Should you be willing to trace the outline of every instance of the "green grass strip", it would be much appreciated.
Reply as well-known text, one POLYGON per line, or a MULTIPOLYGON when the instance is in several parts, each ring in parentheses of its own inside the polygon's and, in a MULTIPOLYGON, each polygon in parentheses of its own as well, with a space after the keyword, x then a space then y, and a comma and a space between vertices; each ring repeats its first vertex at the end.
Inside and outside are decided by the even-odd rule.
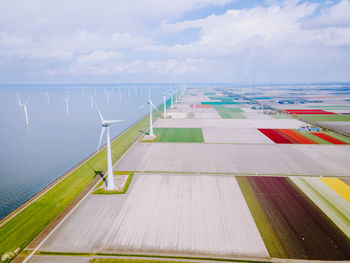
POLYGON ((316 122, 321 121, 350 121, 350 115, 331 114, 300 114, 296 116, 302 120, 308 121, 312 121, 316 122))
POLYGON ((201 128, 154 128, 154 134, 157 135, 157 142, 200 142, 200 143, 204 142, 202 130, 201 128))
MULTIPOLYGON (((25 208, 3 225, 0 228, 0 255, 17 250, 21 250, 25 247, 77 197, 94 179, 100 173, 106 169, 106 147, 77 169, 60 181, 44 194, 25 208)), ((120 158, 130 147, 133 143, 136 136, 148 126, 149 118, 150 117, 146 116, 132 126, 117 138, 111 142, 111 150, 114 162, 120 158)), ((153 115, 155 119, 159 114, 154 112, 153 115)))
POLYGON ((290 177, 290 180, 296 185, 317 205, 343 232, 350 239, 350 204, 326 185, 317 178, 308 178, 294 177, 290 177))
POLYGON ((255 194, 246 177, 241 176, 237 176, 236 179, 239 185, 245 199, 252 215, 260 233, 267 249, 271 257, 283 258, 287 258, 287 254, 284 249, 281 243, 277 237, 275 233, 259 203, 258 199, 259 197, 255 194))

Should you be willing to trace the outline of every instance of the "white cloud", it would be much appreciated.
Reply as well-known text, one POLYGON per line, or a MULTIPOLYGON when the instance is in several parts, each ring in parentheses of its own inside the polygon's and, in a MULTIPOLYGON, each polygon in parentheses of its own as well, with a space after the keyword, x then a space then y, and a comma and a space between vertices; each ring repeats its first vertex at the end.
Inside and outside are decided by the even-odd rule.
MULTIPOLYGON (((103 58, 97 62, 93 59, 89 59, 96 56, 95 54, 91 56, 85 57, 72 64, 68 69, 47 69, 45 74, 52 75, 68 74, 79 75, 96 75, 127 74, 156 74, 165 75, 169 74, 173 75, 190 74, 202 73, 208 70, 204 66, 203 68, 204 60, 202 59, 188 59, 180 60, 176 59, 162 60, 152 60, 148 61, 136 60, 125 62, 110 59, 110 57, 102 63, 103 58)), ((103 55, 98 57, 105 57, 103 55)))
POLYGON ((341 0, 338 4, 330 6, 329 8, 324 8, 326 9, 321 10, 321 14, 315 18, 307 22, 305 26, 310 28, 317 27, 350 27, 350 1, 348 0, 341 0))
POLYGON ((224 80, 255 79, 288 79, 288 74, 296 80, 298 75, 305 79, 320 76, 345 76, 344 68, 350 67, 350 0, 342 0, 338 3, 317 4, 304 1, 300 3, 296 0, 278 1, 269 1, 267 5, 248 8, 228 10, 220 15, 211 14, 204 18, 170 23, 180 19, 184 13, 212 5, 221 7, 231 0, 185 0, 173 1, 155 0, 145 1, 141 0, 121 1, 102 0, 100 1, 84 0, 72 1, 64 0, 53 3, 41 0, 33 0, 29 2, 24 0, 5 0, 0 3, 0 58, 19 63, 23 60, 30 61, 51 76, 74 76, 101 75, 151 76, 155 80, 160 76, 177 77, 188 74, 197 74, 201 79, 212 78, 216 81, 224 80))

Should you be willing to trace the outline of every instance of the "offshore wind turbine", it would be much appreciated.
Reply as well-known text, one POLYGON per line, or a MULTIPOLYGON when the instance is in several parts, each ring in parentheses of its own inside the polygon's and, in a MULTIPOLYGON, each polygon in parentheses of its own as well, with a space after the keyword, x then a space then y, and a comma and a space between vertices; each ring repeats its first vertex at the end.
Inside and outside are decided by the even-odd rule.
POLYGON ((110 104, 110 97, 109 92, 106 92, 107 103, 110 104))
POLYGON ((92 94, 89 95, 90 101, 90 107, 93 108, 93 102, 94 98, 92 94))
POLYGON ((110 136, 110 125, 113 123, 120 122, 123 120, 105 120, 102 115, 96 103, 95 102, 95 106, 97 110, 101 120, 101 123, 102 127, 98 146, 97 151, 99 150, 105 130, 107 130, 106 136, 107 144, 107 190, 114 190, 115 188, 113 173, 113 169, 111 153, 110 136))
POLYGON ((47 90, 45 93, 46 95, 48 105, 49 103, 50 105, 50 100, 49 93, 47 90))
POLYGON ((69 109, 69 95, 66 95, 65 99, 64 99, 66 106, 66 114, 69 115, 70 114, 69 109))
POLYGON ((27 126, 29 126, 29 120, 28 116, 27 105, 29 101, 28 99, 24 104, 22 103, 21 102, 20 95, 17 95, 17 104, 21 107, 23 107, 25 115, 26 123, 27 126))
POLYGON ((121 101, 122 100, 122 96, 120 87, 118 87, 119 89, 119 100, 121 101))

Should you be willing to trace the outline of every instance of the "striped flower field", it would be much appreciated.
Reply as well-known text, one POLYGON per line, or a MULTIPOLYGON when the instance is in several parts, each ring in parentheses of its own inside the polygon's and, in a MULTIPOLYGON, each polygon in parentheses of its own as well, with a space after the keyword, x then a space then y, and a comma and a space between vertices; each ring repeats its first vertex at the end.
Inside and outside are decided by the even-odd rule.
POLYGON ((271 257, 298 259, 323 260, 350 260, 350 240, 344 232, 301 190, 289 178, 279 177, 262 177, 253 176, 249 177, 237 177, 238 182, 271 257))
POLYGON ((345 137, 338 134, 321 132, 299 132, 298 130, 288 129, 258 129, 259 131, 275 143, 280 144, 337 144, 344 145, 349 144, 349 139, 345 137))

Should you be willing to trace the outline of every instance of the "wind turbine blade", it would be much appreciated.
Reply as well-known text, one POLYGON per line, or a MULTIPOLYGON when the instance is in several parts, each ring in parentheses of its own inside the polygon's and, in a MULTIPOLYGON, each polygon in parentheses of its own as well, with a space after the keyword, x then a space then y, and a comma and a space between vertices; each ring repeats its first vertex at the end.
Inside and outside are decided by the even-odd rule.
POLYGON ((101 113, 99 108, 95 102, 95 106, 101 119, 102 121, 103 119, 103 117, 101 113))
POLYGON ((106 127, 102 127, 100 136, 99 143, 97 148, 97 152, 98 151, 101 145, 102 140, 104 133, 106 129, 106 127))
POLYGON ((27 105, 29 101, 29 99, 23 104, 27 105))
POLYGON ((149 86, 149 91, 148 98, 152 97, 151 96, 151 88, 149 86))
POLYGON ((151 102, 150 102, 152 106, 155 110, 159 111, 157 107, 151 102))
POLYGON ((121 122, 124 120, 106 120, 106 122, 110 123, 114 123, 121 122))

